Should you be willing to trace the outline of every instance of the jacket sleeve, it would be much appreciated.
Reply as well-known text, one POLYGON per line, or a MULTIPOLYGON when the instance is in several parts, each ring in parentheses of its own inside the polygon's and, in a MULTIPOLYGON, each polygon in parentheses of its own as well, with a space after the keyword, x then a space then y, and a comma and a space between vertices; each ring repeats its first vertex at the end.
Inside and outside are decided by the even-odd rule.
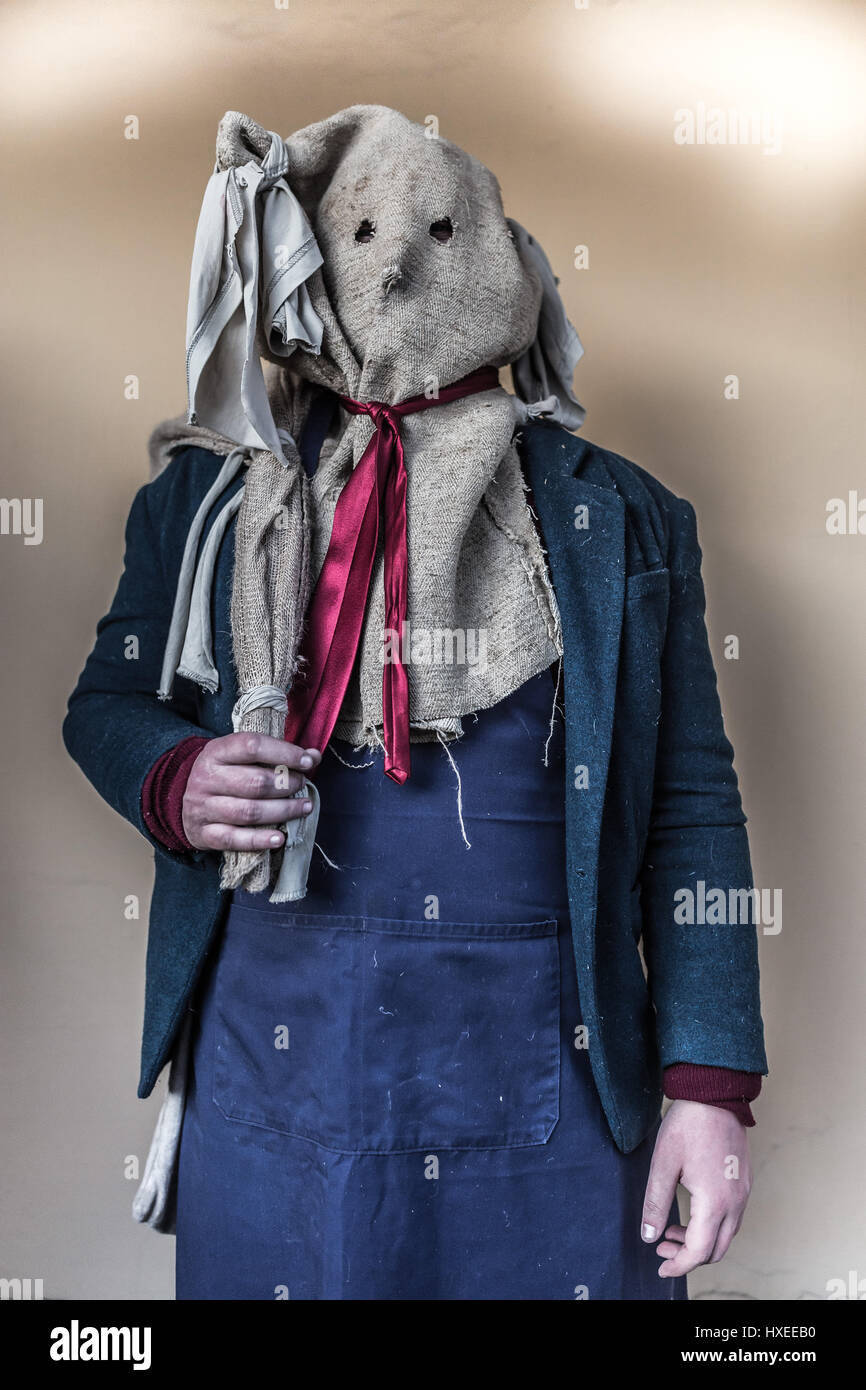
POLYGON ((760 1007, 756 925, 751 890, 753 883, 747 834, 730 743, 726 737, 705 622, 705 601, 695 511, 687 501, 677 498, 672 506, 670 550, 671 596, 661 673, 662 694, 652 812, 641 877, 645 958, 663 1069, 682 1062, 767 1074, 760 1007))
POLYGON ((186 788, 194 765, 200 753, 209 740, 204 736, 191 736, 163 753, 149 771, 143 785, 141 801, 144 821, 151 833, 166 847, 179 851, 189 851, 194 848, 187 838, 183 821, 183 807, 186 788))
MULTIPOLYGON (((62 733, 67 750, 102 797, 141 832, 158 853, 183 862, 202 857, 199 851, 170 850, 152 833, 142 814, 142 789, 150 769, 161 755, 190 736, 209 734, 197 724, 193 686, 178 679, 172 701, 160 701, 156 695, 173 603, 173 589, 182 556, 164 560, 159 506, 172 496, 172 481, 163 477, 141 489, 135 497, 127 522, 124 567, 110 611, 98 623, 96 641, 69 701, 62 733)), ((182 459, 169 466, 174 475, 182 459)))

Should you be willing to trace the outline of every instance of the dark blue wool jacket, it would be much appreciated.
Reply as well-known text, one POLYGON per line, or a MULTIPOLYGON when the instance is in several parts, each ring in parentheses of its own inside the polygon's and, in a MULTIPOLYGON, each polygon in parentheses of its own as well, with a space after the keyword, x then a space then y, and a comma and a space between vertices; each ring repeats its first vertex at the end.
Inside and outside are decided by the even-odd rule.
MULTIPOLYGON (((694 510, 641 468, 559 428, 532 423, 523 430, 519 448, 544 536, 563 625, 567 768, 568 889, 580 998, 594 1077, 616 1144, 628 1152, 646 1135, 659 1113, 662 1068, 680 1061, 766 1073, 754 925, 677 924, 674 894, 699 884, 727 891, 752 887, 745 820, 724 728, 704 619, 704 596, 694 510)), ((186 448, 135 498, 127 525, 125 567, 111 610, 98 626, 96 643, 69 703, 64 729, 65 746, 101 795, 151 841, 156 868, 148 942, 140 1096, 148 1095, 168 1058, 184 1011, 229 903, 219 886, 220 856, 213 852, 172 853, 155 840, 143 823, 140 793, 154 760, 189 734, 228 734, 236 691, 229 618, 233 531, 221 548, 214 591, 214 654, 221 686, 212 696, 179 679, 170 704, 155 697, 188 525, 221 461, 204 449, 186 448), (139 638, 139 659, 126 660, 125 641, 131 633, 139 638)), ((208 519, 243 481, 239 477, 208 519)))

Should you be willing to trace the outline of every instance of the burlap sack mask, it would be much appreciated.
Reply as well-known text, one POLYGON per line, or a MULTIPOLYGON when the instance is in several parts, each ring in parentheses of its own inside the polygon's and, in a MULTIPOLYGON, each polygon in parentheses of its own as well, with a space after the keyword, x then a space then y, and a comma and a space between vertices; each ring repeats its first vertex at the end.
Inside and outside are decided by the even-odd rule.
MULTIPOLYGON (((316 385, 360 401, 392 404, 437 391, 483 366, 514 364, 515 385, 526 401, 556 389, 535 411, 576 426, 584 414, 571 393, 571 371, 582 349, 557 297, 549 265, 532 238, 504 217, 496 178, 476 159, 386 107, 359 105, 282 140, 238 113, 228 113, 219 126, 216 170, 219 215, 234 218, 226 234, 205 236, 200 223, 192 285, 188 361, 192 361, 189 423, 169 422, 154 433, 153 448, 164 458, 183 443, 199 442, 228 457, 207 508, 239 467, 246 467, 245 487, 212 530, 209 557, 192 536, 185 601, 178 601, 160 694, 168 696, 175 669, 212 689, 218 678, 209 659, 207 584, 219 538, 237 509, 231 629, 240 690, 234 726, 281 735, 285 713, 283 694, 299 676, 304 616, 328 547, 336 503, 374 431, 371 419, 340 408, 311 480, 302 471, 296 445, 316 385), (234 309, 215 336, 212 318, 233 285, 234 309), (203 269, 201 245, 217 247, 222 265, 203 269), (232 254, 222 255, 240 220, 246 219, 232 254), (259 356, 272 364, 262 376, 259 356)), ((413 634, 459 633, 480 660, 424 660, 407 664, 412 740, 459 738, 463 717, 498 702, 562 654, 558 612, 526 497, 513 435, 527 410, 500 386, 403 418, 401 432, 407 469, 408 619, 413 634)), ((372 576, 357 661, 334 734, 359 746, 381 744, 384 610, 381 545, 372 576)), ((261 891, 274 877, 270 856, 227 855, 222 883, 261 891)))

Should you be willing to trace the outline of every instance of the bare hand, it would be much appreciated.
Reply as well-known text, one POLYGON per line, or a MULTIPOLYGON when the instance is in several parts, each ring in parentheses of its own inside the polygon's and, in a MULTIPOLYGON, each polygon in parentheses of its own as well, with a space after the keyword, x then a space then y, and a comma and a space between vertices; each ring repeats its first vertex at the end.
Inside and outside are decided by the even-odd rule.
POLYGON ((664 1238, 656 1248, 663 1261, 658 1271, 661 1278, 685 1275, 700 1265, 721 1261, 740 1227, 751 1187, 752 1176, 746 1129, 732 1113, 718 1107, 687 1100, 674 1100, 663 1120, 656 1139, 642 1215, 642 1238, 653 1244, 664 1230, 664 1238), (691 1195, 689 1226, 671 1225, 664 1229, 679 1181, 691 1195))
POLYGON ((311 801, 292 795, 302 789, 308 773, 320 764, 322 754, 313 748, 305 750, 283 740, 256 733, 235 733, 208 741, 193 765, 184 794, 182 813, 183 827, 188 840, 196 849, 253 851, 278 848, 284 843, 285 833, 275 828, 290 819, 307 815, 312 808, 311 801))

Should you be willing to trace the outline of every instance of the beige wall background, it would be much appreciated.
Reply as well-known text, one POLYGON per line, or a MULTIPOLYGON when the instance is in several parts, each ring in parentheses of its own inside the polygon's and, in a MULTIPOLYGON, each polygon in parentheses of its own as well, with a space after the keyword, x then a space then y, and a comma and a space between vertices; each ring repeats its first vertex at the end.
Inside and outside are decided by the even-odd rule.
POLYGON ((124 516, 147 471, 145 440, 154 422, 182 409, 185 305, 193 235, 220 114, 235 107, 284 134, 354 102, 382 102, 439 128, 498 172, 507 209, 543 241, 587 350, 576 379, 589 438, 642 464, 698 508, 711 636, 750 826, 757 884, 783 890, 783 931, 760 940, 770 1068, 753 1141, 757 1179, 746 1223, 727 1260, 691 1278, 695 1298, 824 1299, 828 1280, 866 1277, 864 1058, 864 576, 866 535, 828 535, 826 503, 855 489, 866 503, 863 425, 864 4, 837 0, 630 0, 442 1, 170 0, 19 0, 0 11, 5 76, 0 92, 4 196, 3 495, 44 499, 43 543, 3 534, 2 791, 3 1049, 0 1275, 43 1279, 46 1298, 171 1298, 173 1241, 132 1223, 129 1155, 143 1164, 160 1096, 136 1100, 150 849, 96 797, 61 747, 63 708, 120 573, 124 516), (759 145, 675 144, 674 111, 704 103, 775 121, 770 155, 759 145), (125 898, 140 898, 141 921, 125 919, 125 898), (140 399, 124 399, 124 378, 139 377, 140 399), (725 637, 739 637, 739 660, 724 659, 725 637), (589 268, 573 268, 575 246, 588 246, 589 268), (126 117, 139 118, 139 140, 123 138, 126 117), (725 378, 739 378, 739 399, 725 399, 725 378))

